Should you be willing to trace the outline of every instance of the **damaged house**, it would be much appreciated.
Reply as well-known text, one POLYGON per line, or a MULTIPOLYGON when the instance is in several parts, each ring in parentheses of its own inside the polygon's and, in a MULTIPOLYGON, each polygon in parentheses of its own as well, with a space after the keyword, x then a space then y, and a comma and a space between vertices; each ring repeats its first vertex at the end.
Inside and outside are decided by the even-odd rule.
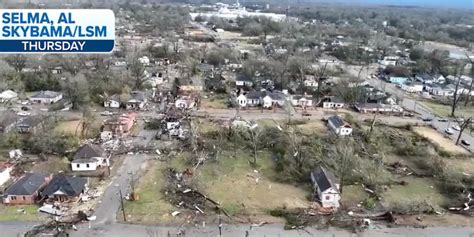
POLYGON ((339 202, 341 198, 339 190, 339 185, 336 180, 336 178, 333 173, 327 170, 324 167, 320 166, 313 170, 310 175, 314 190, 314 194, 315 198, 318 198, 323 208, 339 208, 339 202))
POLYGON ((108 167, 110 164, 109 159, 109 155, 107 155, 103 148, 98 145, 92 144, 85 144, 79 148, 75 154, 72 162, 71 163, 71 169, 74 171, 94 171, 101 167, 108 167))
POLYGON ((328 121, 328 125, 330 128, 336 135, 341 136, 351 135, 353 130, 352 126, 343 120, 339 115, 337 115, 329 117, 328 121))
POLYGON ((39 195, 39 191, 44 187, 51 181, 52 175, 44 173, 27 173, 11 185, 3 194, 3 198, 2 200, 4 204, 22 204, 20 205, 29 204, 33 204, 37 202, 39 195))
POLYGON ((49 184, 45 187, 41 193, 41 196, 47 200, 51 201, 66 202, 76 202, 80 200, 82 195, 87 189, 87 179, 82 177, 59 175, 53 178, 49 184))

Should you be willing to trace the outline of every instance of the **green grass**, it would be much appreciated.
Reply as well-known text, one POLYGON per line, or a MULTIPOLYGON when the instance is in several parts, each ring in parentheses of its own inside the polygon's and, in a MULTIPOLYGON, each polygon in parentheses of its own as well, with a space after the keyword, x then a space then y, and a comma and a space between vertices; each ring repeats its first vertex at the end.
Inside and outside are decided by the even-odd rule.
POLYGON ((405 177, 400 179, 408 182, 408 185, 395 185, 383 194, 382 197, 383 197, 382 202, 383 202, 389 205, 393 205, 397 204, 406 205, 416 203, 426 202, 431 205, 437 207, 443 206, 449 201, 437 188, 435 183, 432 179, 426 178, 418 178, 409 176, 411 177, 405 177))
POLYGON ((226 109, 227 107, 227 98, 214 97, 210 97, 208 98, 204 98, 201 102, 201 107, 205 108, 218 109, 226 109))
POLYGON ((343 187, 343 193, 341 197, 342 199, 341 201, 342 205, 349 207, 353 207, 367 199, 369 196, 367 192, 366 193, 360 184, 358 185, 347 185, 343 187))
MULTIPOLYGON (((173 206, 165 200, 161 190, 164 184, 164 177, 162 173, 164 166, 158 162, 153 162, 150 166, 150 168, 144 175, 137 186, 136 191, 139 196, 139 200, 131 202, 129 201, 125 202, 125 209, 127 214, 131 222, 148 223, 161 223, 170 221, 171 217, 170 213, 173 211, 173 206)), ((121 215, 118 215, 120 221, 121 215)))
POLYGON ((40 215, 38 215, 38 211, 37 210, 39 207, 35 205, 0 205, 0 221, 40 221, 44 219, 44 217, 40 215), (18 211, 22 209, 25 212, 21 211, 18 211))
MULTIPOLYGON (((430 109, 432 109, 435 114, 442 117, 447 117, 451 116, 451 106, 430 101, 425 101, 421 103, 423 104, 430 109)), ((464 107, 461 102, 460 104, 456 110, 455 114, 458 116, 463 115, 470 115, 474 114, 474 107, 472 106, 464 107)))

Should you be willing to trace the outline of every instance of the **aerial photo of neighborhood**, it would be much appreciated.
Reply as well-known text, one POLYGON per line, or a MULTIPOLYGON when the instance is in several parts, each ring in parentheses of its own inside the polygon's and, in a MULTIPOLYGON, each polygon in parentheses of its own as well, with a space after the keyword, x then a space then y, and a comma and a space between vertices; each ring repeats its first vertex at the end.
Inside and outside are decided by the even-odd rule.
MULTIPOLYGON (((30 236, 197 237, 402 236, 474 236, 474 0, 437 1, 367 0, 133 0, 0 0, 0 12, 15 9, 106 9, 114 13, 115 35, 108 53, 47 52, 43 53, 0 53, 0 237, 30 236)), ((3 12, 0 16, 0 51, 7 52, 8 25, 18 19, 3 12)), ((97 28, 96 33, 106 35, 105 28, 97 28)), ((102 19, 91 16, 89 20, 100 23, 102 19)), ((70 16, 66 23, 74 23, 70 16)), ((41 18, 28 17, 39 22, 41 18)))

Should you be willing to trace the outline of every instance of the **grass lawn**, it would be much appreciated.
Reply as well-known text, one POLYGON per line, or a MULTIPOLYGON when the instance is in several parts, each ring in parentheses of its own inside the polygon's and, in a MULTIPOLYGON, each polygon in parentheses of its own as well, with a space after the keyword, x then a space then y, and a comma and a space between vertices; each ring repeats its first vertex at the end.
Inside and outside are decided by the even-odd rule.
POLYGON ((37 210, 39 207, 35 205, 14 205, 10 206, 4 205, 0 205, 0 221, 41 221, 45 219, 45 217, 41 215, 38 214, 37 210))
POLYGON ((448 152, 455 154, 470 154, 467 150, 460 146, 455 145, 455 142, 449 139, 444 137, 441 133, 429 127, 414 127, 413 129, 415 133, 416 133, 427 138, 432 142, 436 144, 441 147, 448 152))
MULTIPOLYGON (((449 117, 451 114, 451 107, 450 105, 446 105, 430 101, 423 101, 422 103, 427 107, 433 110, 434 113, 440 116, 445 117, 449 117)), ((455 114, 459 116, 462 115, 470 115, 474 114, 474 107, 472 106, 464 107, 460 101, 460 105, 456 110, 455 114)))
POLYGON ((364 191, 363 187, 359 184, 360 185, 347 185, 343 187, 343 193, 341 197, 342 198, 341 203, 342 205, 350 208, 355 206, 365 200, 369 197, 368 193, 364 191))
POLYGON ((204 187, 206 194, 213 199, 221 203, 223 207, 232 215, 241 215, 255 219, 252 221, 275 221, 275 219, 266 214, 268 210, 279 208, 288 208, 307 207, 309 204, 307 197, 311 193, 304 188, 306 184, 301 184, 301 187, 296 187, 292 185, 274 182, 271 178, 277 175, 274 170, 268 153, 261 153, 257 162, 258 168, 251 168, 248 161, 251 157, 246 152, 239 150, 237 158, 233 158, 234 151, 224 152, 218 162, 206 164, 199 169, 199 178, 204 187))
MULTIPOLYGON (((157 223, 170 223, 174 218, 169 214, 173 211, 173 207, 170 203, 163 199, 164 197, 161 192, 164 184, 164 178, 161 171, 166 166, 158 161, 150 161, 150 163, 147 167, 147 171, 140 179, 135 191, 139 194, 139 200, 133 202, 125 201, 125 212, 130 216, 126 218, 131 222, 148 224, 157 223)), ((121 214, 117 216, 121 219, 121 214)))
POLYGON ((57 131, 66 133, 71 134, 76 134, 76 128, 79 135, 82 126, 80 124, 80 120, 74 120, 70 121, 65 121, 61 122, 56 126, 55 130, 57 131))
POLYGON ((66 172, 66 173, 70 171, 70 164, 68 160, 64 158, 56 157, 58 156, 48 156, 48 160, 46 161, 38 161, 32 166, 31 171, 38 172, 46 172, 56 174, 60 171, 66 172))
POLYGON ((227 98, 226 98, 219 96, 211 96, 208 98, 203 98, 201 102, 201 106, 202 108, 221 109, 226 109, 227 107, 227 98))
POLYGON ((419 178, 410 176, 399 179, 409 182, 406 186, 400 185, 396 185, 391 188, 387 191, 382 194, 382 202, 391 205, 401 204, 402 205, 418 203, 425 201, 429 204, 435 207, 439 207, 444 205, 449 201, 436 187, 435 183, 432 179, 428 178, 419 178))

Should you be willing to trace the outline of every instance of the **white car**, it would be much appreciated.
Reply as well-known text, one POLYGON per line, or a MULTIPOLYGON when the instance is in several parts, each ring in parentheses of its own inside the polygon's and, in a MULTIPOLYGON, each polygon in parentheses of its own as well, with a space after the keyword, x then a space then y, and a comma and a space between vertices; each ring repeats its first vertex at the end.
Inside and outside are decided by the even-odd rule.
POLYGON ((445 133, 450 135, 454 134, 453 130, 450 128, 446 128, 445 131, 445 133))
POLYGON ((459 131, 462 129, 457 125, 453 125, 452 128, 454 130, 459 131))
POLYGON ((30 112, 25 111, 21 111, 16 114, 19 116, 29 116, 30 114, 30 112))

